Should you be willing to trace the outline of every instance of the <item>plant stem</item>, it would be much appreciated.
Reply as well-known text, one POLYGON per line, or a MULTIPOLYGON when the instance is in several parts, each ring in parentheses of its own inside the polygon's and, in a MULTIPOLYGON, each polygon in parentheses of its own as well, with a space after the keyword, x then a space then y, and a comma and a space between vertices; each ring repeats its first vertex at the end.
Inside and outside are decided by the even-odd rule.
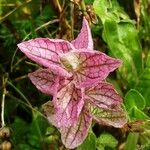
POLYGON ((59 0, 50 0, 51 5, 52 5, 54 10, 59 17, 60 15, 62 11, 62 10, 59 0))
POLYGON ((27 75, 23 75, 23 76, 18 77, 13 80, 13 82, 15 82, 19 81, 28 77, 27 75))
POLYGON ((2 98, 1 107, 1 119, 2 125, 1 123, 2 129, 5 125, 4 115, 5 105, 5 99, 6 91, 6 87, 7 77, 6 79, 3 75, 2 81, 4 89, 3 87, 3 90, 2 98))
POLYGON ((80 4, 82 11, 85 16, 86 13, 86 6, 84 0, 81 0, 81 4, 80 4))
POLYGON ((8 96, 16 101, 21 104, 24 105, 29 108, 33 111, 38 112, 43 118, 47 119, 47 117, 45 116, 39 111, 35 108, 34 108, 30 105, 29 105, 20 99, 16 98, 16 97, 8 93, 7 92, 7 96, 8 96))
POLYGON ((33 0, 28 0, 24 2, 23 3, 16 7, 12 10, 6 14, 4 16, 0 17, 0 23, 1 23, 8 17, 21 7, 31 2, 33 0))
POLYGON ((31 104, 21 91, 17 88, 9 81, 7 81, 8 85, 9 85, 22 97, 31 108, 33 106, 31 104))
POLYGON ((71 1, 70 3, 70 7, 71 19, 71 38, 74 39, 74 32, 73 34, 74 28, 74 5, 71 1))
POLYGON ((1 115, 2 127, 4 127, 5 126, 4 115, 5 101, 5 99, 6 91, 4 87, 4 91, 2 97, 2 102, 1 107, 2 111, 1 109, 1 115))

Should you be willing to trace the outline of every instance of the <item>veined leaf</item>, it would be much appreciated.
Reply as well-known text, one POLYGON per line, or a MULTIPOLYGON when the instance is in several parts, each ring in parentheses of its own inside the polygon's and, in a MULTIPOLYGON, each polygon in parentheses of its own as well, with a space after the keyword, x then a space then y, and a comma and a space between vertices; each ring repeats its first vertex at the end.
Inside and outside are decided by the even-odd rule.
POLYGON ((97 14, 100 18, 102 20, 103 26, 103 38, 107 44, 109 48, 111 54, 116 57, 122 59, 123 63, 122 67, 120 67, 120 73, 123 79, 128 81, 128 83, 131 87, 135 85, 135 84, 138 80, 138 75, 141 73, 142 69, 142 60, 141 47, 139 43, 137 32, 135 27, 131 20, 130 21, 127 15, 126 15, 122 9, 118 4, 116 0, 109 1, 103 0, 95 0, 94 3, 94 7, 97 14))
POLYGON ((97 106, 93 103, 90 103, 89 101, 88 106, 89 110, 91 113, 93 117, 93 119, 94 119, 99 123, 105 125, 112 126, 118 128, 120 128, 124 126, 127 122, 127 117, 125 113, 122 109, 123 108, 119 108, 114 110, 104 109, 97 106))
POLYGON ((136 90, 135 89, 131 89, 125 96, 125 101, 124 101, 127 111, 128 111, 134 107, 136 106, 138 109, 143 110, 145 107, 145 100, 143 96, 136 90))

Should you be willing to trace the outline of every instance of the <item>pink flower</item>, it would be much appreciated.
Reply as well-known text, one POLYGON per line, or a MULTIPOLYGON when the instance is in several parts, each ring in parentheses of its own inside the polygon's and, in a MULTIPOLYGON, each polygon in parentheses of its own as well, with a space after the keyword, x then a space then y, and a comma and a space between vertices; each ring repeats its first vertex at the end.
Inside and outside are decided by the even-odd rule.
POLYGON ((29 74, 29 78, 30 78, 32 82, 38 89, 44 93, 49 95, 53 95, 53 100, 48 102, 44 106, 44 110, 46 114, 49 121, 60 130, 62 139, 62 141, 67 148, 75 148, 83 142, 87 135, 93 119, 101 124, 113 126, 119 128, 123 126, 127 122, 126 115, 121 108, 122 99, 120 97, 114 89, 112 85, 103 81, 109 74, 111 72, 118 68, 121 63, 121 61, 117 59, 109 57, 103 53, 93 50, 93 42, 88 22, 84 18, 83 25, 81 31, 76 39, 70 42, 63 40, 57 39, 39 38, 20 43, 18 46, 22 52, 24 52, 30 59, 43 66, 47 68, 41 69, 29 74))
POLYGON ((79 86, 83 86, 85 84, 90 84, 106 78, 110 72, 114 71, 121 64, 120 60, 112 58, 108 56, 103 53, 96 51, 93 50, 93 43, 91 33, 88 24, 88 22, 84 19, 82 28, 80 33, 76 39, 70 43, 70 42, 64 40, 58 39, 38 38, 23 42, 19 44, 18 45, 19 49, 28 57, 32 60, 41 65, 48 68, 59 75, 65 77, 72 77, 72 75, 74 79, 74 83, 79 86))
POLYGON ((126 115, 124 111, 123 111, 121 107, 121 103, 122 99, 121 98, 114 89, 112 85, 108 83, 104 82, 101 81, 94 85, 86 86, 88 87, 79 89, 75 87, 73 83, 66 84, 66 85, 61 88, 57 95, 56 99, 52 102, 50 101, 43 105, 44 110, 48 119, 54 126, 58 127, 61 133, 61 136, 63 144, 68 148, 72 149, 76 147, 82 143, 87 136, 89 130, 93 119, 99 123, 105 125, 112 126, 118 128, 123 127, 123 126, 127 121, 126 115), (57 107, 52 106, 57 103, 57 107), (50 111, 53 110, 53 112, 50 111))

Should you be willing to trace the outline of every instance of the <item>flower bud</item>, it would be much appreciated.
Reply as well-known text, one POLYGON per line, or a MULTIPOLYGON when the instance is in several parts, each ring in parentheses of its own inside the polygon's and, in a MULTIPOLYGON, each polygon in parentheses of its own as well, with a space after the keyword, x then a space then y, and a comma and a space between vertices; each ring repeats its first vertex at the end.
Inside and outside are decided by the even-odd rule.
POLYGON ((10 136, 10 129, 8 127, 4 127, 0 129, 0 138, 2 139, 11 137, 10 136))
POLYGON ((11 150, 11 143, 9 141, 5 141, 0 145, 0 149, 3 150, 11 150))

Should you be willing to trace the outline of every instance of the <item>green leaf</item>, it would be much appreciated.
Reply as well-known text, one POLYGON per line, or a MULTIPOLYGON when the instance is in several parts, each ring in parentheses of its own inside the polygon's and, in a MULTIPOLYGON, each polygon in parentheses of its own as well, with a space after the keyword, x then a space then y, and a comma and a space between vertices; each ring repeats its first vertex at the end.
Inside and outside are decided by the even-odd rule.
POLYGON ((104 0, 95 0, 93 4, 93 6, 97 15, 99 16, 103 23, 107 20, 110 20, 118 22, 116 23, 123 22, 128 22, 133 23, 133 21, 129 19, 129 17, 124 11, 122 7, 118 4, 117 0, 108 0, 110 1, 104 0))
POLYGON ((125 96, 125 100, 124 103, 126 107, 127 111, 130 111, 135 105, 138 109, 143 110, 145 107, 145 100, 143 96, 136 90, 135 89, 131 89, 130 92, 129 90, 125 96))
POLYGON ((94 0, 84 0, 85 4, 90 5, 91 3, 91 6, 94 0))
POLYGON ((107 20, 109 20, 107 19, 113 20, 118 22, 120 19, 120 17, 126 19, 128 19, 128 16, 123 12, 122 8, 118 5, 117 1, 113 0, 114 1, 100 0, 95 0, 93 4, 93 6, 95 10, 95 11, 97 14, 101 19, 103 23, 107 20))
POLYGON ((103 37, 105 41, 108 45, 110 51, 112 55, 116 57, 121 59, 123 62, 122 68, 121 66, 120 69, 120 73, 123 79, 127 80, 132 87, 134 85, 132 84, 138 81, 138 73, 140 73, 142 68, 141 51, 141 50, 137 40, 136 42, 137 31, 134 29, 134 25, 130 23, 118 23, 115 21, 110 20, 106 20, 103 26, 103 37), (132 44, 131 46, 131 42, 132 40, 132 44))
POLYGON ((138 77, 142 70, 142 51, 141 47, 139 43, 138 34, 134 24, 132 20, 129 20, 129 18, 123 10, 119 5, 116 0, 109 1, 103 0, 95 0, 94 3, 94 8, 96 13, 100 18, 102 20, 103 26, 103 38, 106 43, 107 43, 109 50, 110 53, 114 56, 121 59, 123 62, 123 64, 119 71, 121 76, 126 81, 126 86, 134 87, 138 80, 138 77))
POLYGON ((39 112, 33 111, 33 120, 30 126, 30 129, 27 136, 29 144, 33 146, 34 147, 41 149, 42 149, 44 143, 43 142, 46 131, 46 130, 49 125, 47 121, 46 119, 45 121, 45 117, 44 119, 39 112))
POLYGON ((149 101, 150 95, 150 54, 149 52, 147 59, 146 65, 144 70, 139 79, 139 81, 136 87, 137 90, 141 92, 144 97, 146 101, 146 106, 148 106, 149 108, 150 104, 150 99, 149 101))
POLYGON ((138 141, 139 135, 139 133, 129 133, 125 146, 125 150, 137 150, 136 146, 138 141))
POLYGON ((96 150, 96 137, 94 133, 92 132, 90 132, 88 136, 84 142, 83 143, 83 144, 78 147, 77 150, 96 150))
POLYGON ((105 150, 105 147, 101 145, 98 145, 97 150, 105 150))
MULTIPOLYGON (((25 121, 17 117, 14 122, 10 127, 12 128, 13 134, 13 142, 15 146, 15 149, 20 149, 27 150, 25 149, 32 150, 41 150, 46 142, 44 140, 46 132, 47 127, 49 127, 48 121, 44 119, 38 111, 33 111, 33 119, 31 123, 30 124, 25 122, 25 121)), ((53 131, 49 132, 50 133, 53 131)))
POLYGON ((115 138, 115 136, 114 138, 111 134, 107 133, 102 133, 98 139, 97 141, 98 147, 105 147, 103 148, 107 147, 114 148, 117 146, 118 142, 115 138))
POLYGON ((15 144, 16 146, 18 142, 19 143, 20 143, 24 141, 25 139, 24 140, 25 136, 23 135, 26 135, 29 129, 29 124, 27 123, 23 120, 18 117, 16 117, 14 122, 10 127, 12 128, 13 136, 13 141, 15 144))
POLYGON ((150 117, 148 116, 142 111, 135 106, 130 110, 129 114, 132 119, 141 120, 150 119, 150 117))

